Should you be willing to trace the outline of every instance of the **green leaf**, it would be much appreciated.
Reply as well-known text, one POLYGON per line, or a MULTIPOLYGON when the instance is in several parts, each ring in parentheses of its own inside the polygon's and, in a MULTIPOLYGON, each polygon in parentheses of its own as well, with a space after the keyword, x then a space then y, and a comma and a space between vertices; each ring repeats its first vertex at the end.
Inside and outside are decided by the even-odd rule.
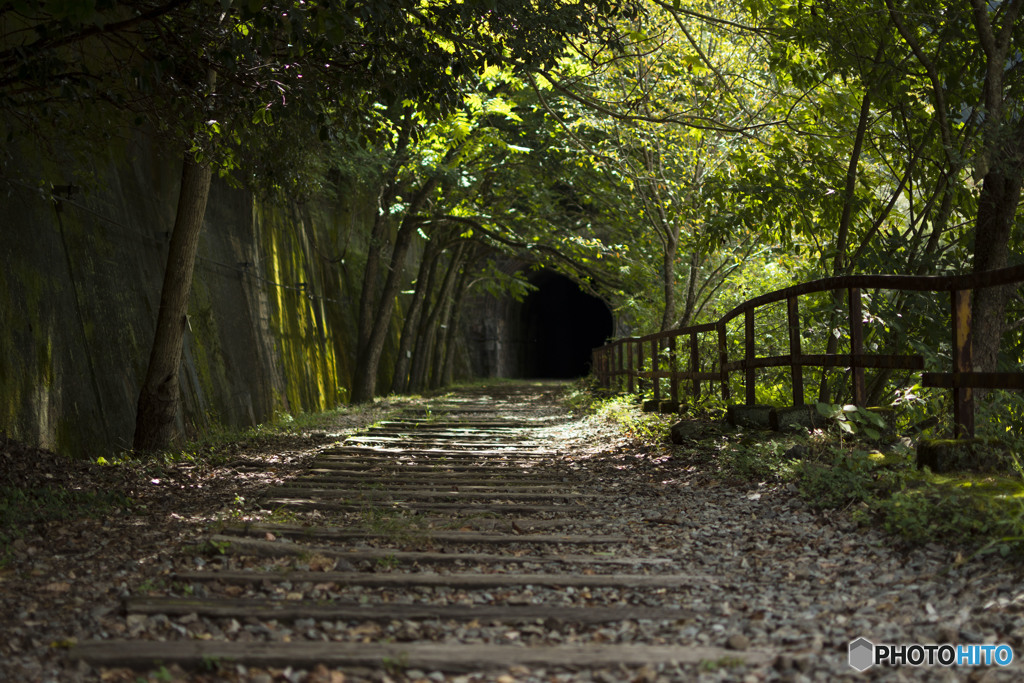
POLYGON ((868 420, 872 423, 878 427, 883 429, 886 427, 886 423, 884 419, 880 416, 873 412, 865 409, 862 413, 867 416, 868 420))

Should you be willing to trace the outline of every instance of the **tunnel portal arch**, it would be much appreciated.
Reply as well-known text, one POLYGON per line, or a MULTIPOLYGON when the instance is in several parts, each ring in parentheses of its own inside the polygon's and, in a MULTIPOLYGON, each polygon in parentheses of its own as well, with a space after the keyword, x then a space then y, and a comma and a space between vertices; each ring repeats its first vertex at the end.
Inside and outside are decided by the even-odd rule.
POLYGON ((611 310, 605 301, 583 291, 578 284, 566 276, 548 271, 541 271, 529 277, 529 281, 536 289, 529 294, 518 308, 519 348, 518 375, 525 378, 541 378, 564 379, 585 376, 590 370, 592 348, 603 345, 614 333, 614 322, 611 310))

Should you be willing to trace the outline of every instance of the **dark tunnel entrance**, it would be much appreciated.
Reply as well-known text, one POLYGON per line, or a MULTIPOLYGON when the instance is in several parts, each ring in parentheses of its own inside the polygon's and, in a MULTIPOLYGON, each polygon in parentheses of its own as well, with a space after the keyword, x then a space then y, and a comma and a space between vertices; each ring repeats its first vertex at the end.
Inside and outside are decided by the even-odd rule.
POLYGON ((614 327, 612 315, 606 303, 600 299, 583 292, 577 284, 568 278, 555 273, 541 272, 529 280, 538 289, 530 293, 523 302, 521 310, 521 321, 523 336, 521 367, 522 376, 532 378, 572 378, 581 377, 589 373, 592 349, 603 344, 613 333, 614 327))

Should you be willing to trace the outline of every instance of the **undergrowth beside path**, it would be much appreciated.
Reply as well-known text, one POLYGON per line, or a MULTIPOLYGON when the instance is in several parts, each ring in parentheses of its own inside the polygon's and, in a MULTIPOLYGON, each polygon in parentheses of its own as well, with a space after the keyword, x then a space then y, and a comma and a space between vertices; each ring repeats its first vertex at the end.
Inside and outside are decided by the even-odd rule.
POLYGON ((756 486, 785 486, 815 509, 844 511, 861 527, 878 527, 909 548, 937 542, 957 550, 957 562, 989 554, 1018 558, 1024 556, 1024 474, 1018 466, 1012 475, 977 473, 938 474, 917 467, 914 446, 909 438, 888 435, 875 440, 837 427, 799 432, 777 432, 730 426, 721 416, 710 413, 678 416, 642 412, 639 399, 629 396, 601 397, 581 383, 568 395, 574 410, 598 414, 615 422, 626 433, 646 443, 670 444, 670 430, 674 424, 683 443, 671 446, 675 457, 685 457, 718 473, 722 480, 756 486))

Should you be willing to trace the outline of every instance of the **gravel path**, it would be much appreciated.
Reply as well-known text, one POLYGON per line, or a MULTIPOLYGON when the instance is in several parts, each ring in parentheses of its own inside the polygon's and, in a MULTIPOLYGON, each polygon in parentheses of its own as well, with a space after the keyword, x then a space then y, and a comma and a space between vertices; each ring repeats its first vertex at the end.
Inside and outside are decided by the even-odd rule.
POLYGON ((789 488, 721 481, 714 470, 711 444, 690 448, 640 445, 597 419, 566 416, 551 388, 502 385, 436 401, 428 416, 407 414, 340 446, 329 443, 311 448, 304 472, 262 492, 264 513, 238 513, 164 554, 144 581, 128 574, 112 592, 71 603, 81 616, 70 640, 36 644, 37 651, 70 651, 31 668, 32 647, 21 648, 23 680, 137 680, 126 664, 148 670, 149 680, 328 681, 644 681, 1019 680, 1022 667, 873 667, 861 675, 847 665, 848 643, 861 636, 875 643, 1007 643, 1017 651, 1024 647, 1024 589, 1018 571, 993 559, 955 563, 955 552, 938 545, 903 553, 880 534, 855 527, 844 515, 813 512, 789 488), (414 455, 378 454, 404 445, 414 455), (206 673, 179 667, 205 663, 206 673))

